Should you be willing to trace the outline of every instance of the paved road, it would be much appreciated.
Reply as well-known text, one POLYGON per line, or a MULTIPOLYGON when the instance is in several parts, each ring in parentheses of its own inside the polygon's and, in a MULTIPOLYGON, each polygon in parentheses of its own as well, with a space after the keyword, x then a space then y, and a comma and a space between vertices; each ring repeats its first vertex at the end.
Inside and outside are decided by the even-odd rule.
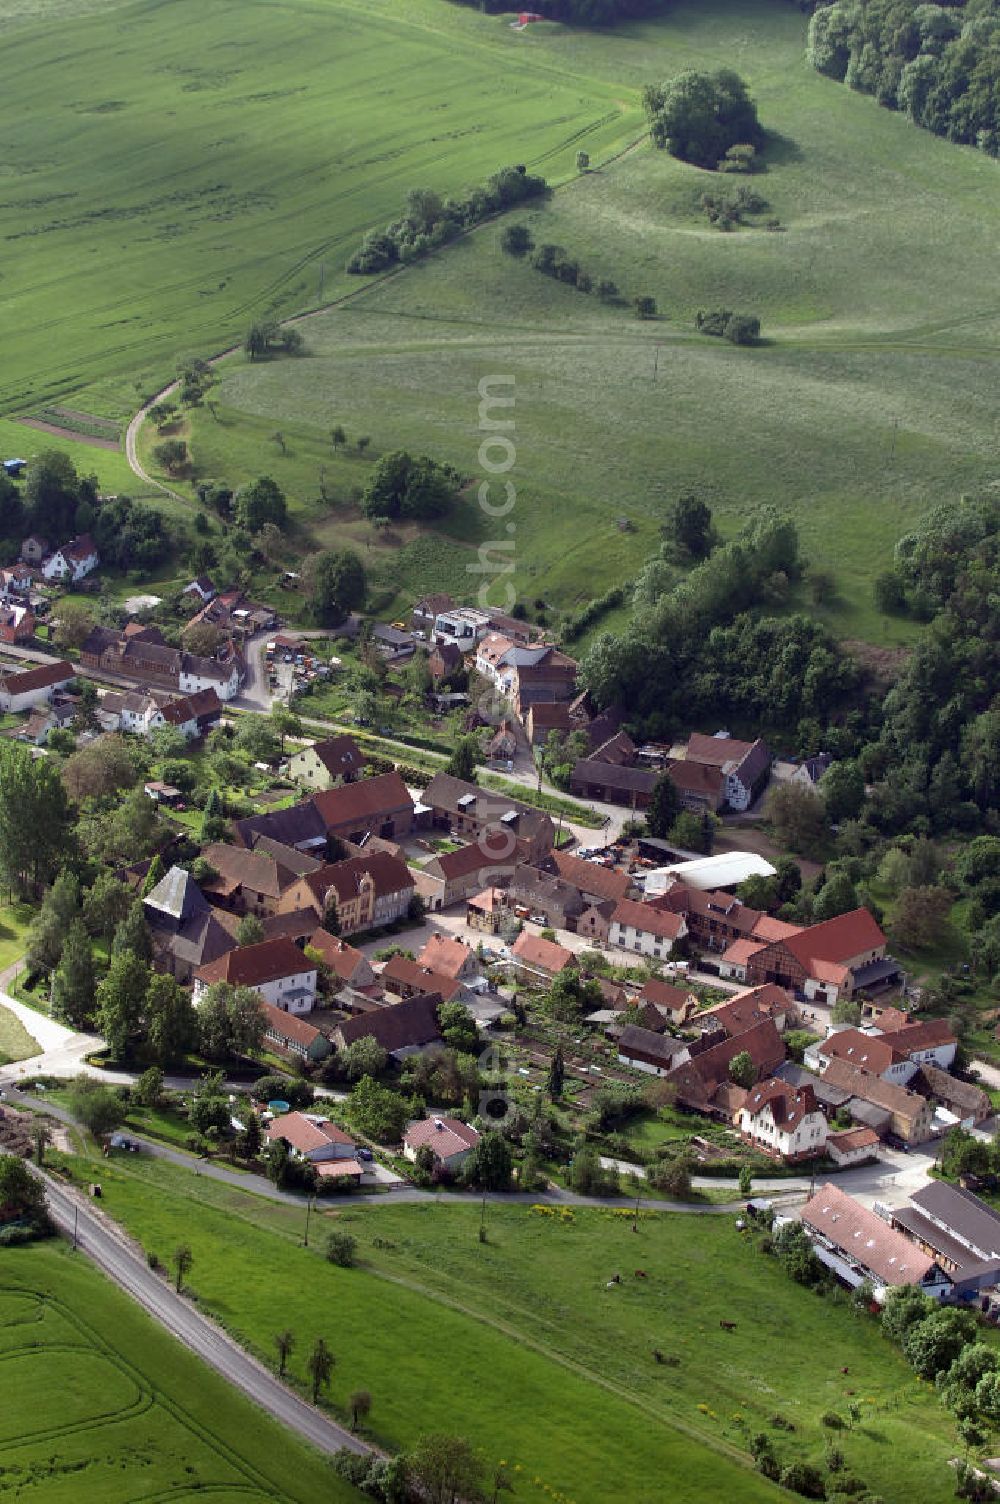
POLYGON ((75 1236, 77 1247, 180 1342, 271 1415, 327 1454, 346 1448, 359 1454, 374 1450, 294 1393, 177 1293, 162 1277, 154 1274, 132 1250, 124 1236, 97 1218, 86 1201, 46 1175, 49 1209, 56 1224, 67 1237, 75 1236))

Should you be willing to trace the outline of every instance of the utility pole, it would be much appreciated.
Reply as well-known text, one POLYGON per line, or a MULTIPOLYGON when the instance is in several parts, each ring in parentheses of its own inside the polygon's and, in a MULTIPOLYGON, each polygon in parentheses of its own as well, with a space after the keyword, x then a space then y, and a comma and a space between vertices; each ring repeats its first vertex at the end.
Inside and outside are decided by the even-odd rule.
POLYGON ((72 1250, 76 1252, 78 1245, 78 1206, 74 1205, 74 1225, 72 1250))
POLYGON ((658 371, 658 360, 660 345, 657 343, 654 348, 653 384, 656 384, 658 371))
POLYGON ((304 1242, 303 1247, 309 1247, 309 1231, 310 1217, 314 1199, 311 1195, 307 1203, 307 1211, 305 1229, 304 1242))

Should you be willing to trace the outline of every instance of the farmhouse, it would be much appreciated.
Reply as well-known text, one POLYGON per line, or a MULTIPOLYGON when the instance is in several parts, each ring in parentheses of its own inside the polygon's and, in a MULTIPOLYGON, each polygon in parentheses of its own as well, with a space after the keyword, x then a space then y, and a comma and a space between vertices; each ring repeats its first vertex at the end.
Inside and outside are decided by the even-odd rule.
POLYGON ((736 994, 724 1002, 703 1010, 698 1016, 698 1022, 710 1027, 722 1028, 729 1037, 735 1037, 765 1019, 770 1019, 781 1033, 795 1017, 796 1011, 792 1000, 783 989, 769 984, 736 994))
POLYGON ((417 959, 421 965, 427 966, 445 976, 464 981, 472 980, 479 974, 480 964, 475 952, 460 939, 438 933, 431 933, 417 959))
POLYGON ((830 1061, 835 1059, 846 1061, 865 1071, 897 1084, 906 1085, 917 1070, 917 1063, 911 1061, 892 1044, 891 1038, 866 1034, 854 1028, 844 1028, 813 1044, 805 1051, 804 1062, 810 1069, 823 1073, 830 1061))
POLYGON ((687 933, 687 925, 682 915, 660 911, 652 906, 623 898, 616 904, 611 917, 609 941, 612 945, 658 958, 669 957, 673 944, 687 933))
POLYGON ((926 1096, 934 1103, 953 1113, 963 1126, 970 1128, 982 1122, 993 1114, 993 1106, 988 1093, 973 1083, 961 1080, 946 1071, 924 1063, 910 1083, 911 1088, 926 1096))
POLYGON ((792 1163, 816 1157, 823 1153, 827 1137, 827 1124, 810 1086, 795 1087, 773 1077, 751 1089, 735 1118, 744 1140, 769 1157, 792 1163))
POLYGON ((234 821, 232 827, 234 840, 250 849, 256 849, 259 843, 278 843, 304 853, 326 854, 327 836, 325 822, 311 799, 291 807, 234 821))
POLYGON ((203 690, 214 689, 221 701, 228 701, 238 693, 245 671, 243 659, 231 644, 225 644, 216 657, 209 658, 192 654, 166 644, 157 629, 148 628, 132 634, 97 626, 80 647, 81 662, 85 667, 193 696, 203 690))
POLYGON ((233 949, 213 961, 199 967, 194 974, 194 1002, 198 1005, 209 987, 216 982, 224 982, 236 987, 249 987, 259 992, 264 1000, 283 1011, 299 1014, 310 1012, 316 1001, 317 969, 289 938, 276 938, 233 949))
POLYGON ((373 851, 369 854, 326 865, 293 880, 282 892, 277 906, 280 913, 312 908, 318 920, 322 921, 332 903, 335 907, 340 933, 348 935, 387 925, 406 917, 415 891, 413 878, 405 864, 387 852, 373 851))
POLYGON ((539 865, 542 871, 558 876, 588 898, 600 901, 611 900, 616 903, 627 896, 631 889, 631 881, 628 874, 617 869, 604 867, 564 851, 553 849, 539 865))
POLYGON ((925 1253, 905 1236, 838 1188, 828 1183, 802 1209, 801 1220, 812 1241, 816 1256, 849 1287, 855 1288, 867 1279, 872 1284, 876 1300, 881 1302, 889 1288, 907 1284, 917 1285, 925 1294, 943 1300, 952 1290, 952 1281, 932 1256, 925 1253))
POLYGON ((648 808, 659 775, 655 772, 636 767, 621 766, 593 759, 582 759, 575 764, 571 777, 570 789, 573 794, 581 798, 618 804, 634 809, 648 808))
POLYGON ((265 1038, 270 1045, 288 1055, 311 1062, 321 1061, 331 1053, 332 1046, 324 1034, 301 1018, 265 1002, 262 1006, 265 1018, 265 1038))
POLYGON ((716 1105, 718 1090, 729 1083, 729 1066, 737 1054, 748 1053, 753 1065, 755 1082, 771 1077, 782 1063, 785 1055, 784 1045, 772 1021, 767 1019, 737 1036, 706 1047, 690 1046, 690 1060, 677 1066, 667 1078, 677 1086, 677 1099, 680 1104, 702 1112, 720 1114, 728 1119, 732 1118, 728 1094, 724 1094, 721 1107, 716 1105))
POLYGON ((451 1171, 457 1170, 467 1159, 478 1142, 480 1135, 474 1128, 453 1117, 430 1117, 410 1123, 404 1135, 403 1146, 404 1157, 415 1163, 419 1151, 425 1148, 429 1150, 438 1164, 451 1171))
POLYGON ((867 908, 859 908, 763 946, 747 962, 747 981, 753 985, 770 981, 791 991, 803 993, 809 999, 832 1004, 842 998, 851 998, 860 990, 885 985, 899 974, 898 964, 885 958, 886 937, 867 908))
POLYGON ((554 831, 549 814, 503 795, 493 794, 445 773, 434 774, 423 795, 421 804, 430 809, 432 822, 437 827, 467 838, 480 841, 486 857, 498 855, 510 861, 517 841, 522 843, 530 862, 539 862, 553 847, 554 831))
POLYGON ((414 808, 412 799, 398 772, 392 772, 372 778, 364 778, 312 795, 310 802, 321 817, 327 836, 339 838, 361 846, 369 836, 376 835, 387 840, 396 840, 408 836, 412 831, 414 808))
POLYGON ((725 793, 725 781, 722 769, 714 765, 682 760, 671 762, 665 772, 676 790, 682 807, 691 812, 699 814, 706 812, 716 813, 724 801, 725 793))
POLYGON ((44 702, 50 701, 55 691, 66 687, 75 677, 76 671, 71 663, 65 660, 14 672, 0 671, 0 712, 18 712, 34 708, 44 702))

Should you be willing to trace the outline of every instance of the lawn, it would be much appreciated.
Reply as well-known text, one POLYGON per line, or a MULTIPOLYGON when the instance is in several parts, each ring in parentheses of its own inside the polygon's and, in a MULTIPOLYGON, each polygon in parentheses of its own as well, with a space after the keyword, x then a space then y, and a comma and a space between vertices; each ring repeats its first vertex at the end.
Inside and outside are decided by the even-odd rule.
POLYGON ((140 1498, 194 1499, 203 1492, 219 1504, 251 1500, 311 1504, 319 1498, 345 1501, 359 1497, 333 1476, 328 1463, 260 1412, 219 1377, 173 1341, 86 1262, 61 1243, 4 1250, 0 1311, 0 1371, 3 1375, 4 1403, 0 1410, 0 1465, 6 1485, 20 1497, 65 1504, 85 1498, 107 1504, 130 1504, 140 1498))
POLYGON ((80 411, 121 418, 172 376, 179 360, 239 342, 254 316, 295 312, 353 290, 343 265, 366 230, 395 216, 413 184, 460 192, 509 162, 541 163, 552 176, 567 175, 583 142, 596 158, 624 145, 642 129, 636 96, 614 82, 526 47, 504 22, 428 0, 228 0, 86 6, 53 26, 53 0, 17 0, 16 13, 39 19, 5 33, 5 82, 0 107, 0 176, 3 180, 5 347, 0 383, 0 412, 36 410, 71 394, 80 411))
MULTIPOLYGON (((303 1347, 325 1329, 337 1355, 333 1408, 359 1385, 373 1393, 372 1429, 390 1447, 408 1444, 429 1418, 473 1439, 492 1463, 504 1457, 517 1472, 517 1496, 542 1499, 548 1489, 580 1504, 614 1496, 641 1504, 668 1497, 673 1501, 760 1500, 779 1496, 745 1466, 748 1434, 770 1428, 779 1454, 822 1459, 821 1413, 861 1398, 865 1417, 859 1428, 838 1438, 850 1464, 888 1504, 915 1497, 937 1504, 953 1496, 946 1460, 953 1450, 947 1414, 870 1324, 790 1283, 776 1265, 743 1244, 730 1218, 647 1214, 633 1234, 630 1217, 597 1210, 542 1215, 526 1207, 487 1207, 487 1244, 478 1242, 479 1207, 392 1205, 345 1210, 324 1202, 313 1216, 309 1248, 302 1248, 303 1210, 275 1205, 172 1166, 141 1160, 100 1165, 106 1210, 161 1257, 183 1237, 195 1253, 191 1283, 202 1305, 271 1363, 276 1306, 303 1347), (322 1259, 326 1232, 334 1225, 347 1228, 358 1240, 359 1267, 344 1271, 322 1259), (772 1429, 775 1414, 788 1417, 795 1431, 772 1429), (656 1364, 654 1346, 678 1364, 656 1364), (737 1321, 735 1333, 720 1331, 721 1319, 737 1321), (605 1288, 615 1271, 623 1275, 621 1287, 605 1288)), ((82 1180, 95 1173, 88 1161, 75 1162, 82 1180)))
POLYGON ((0 1066, 34 1057, 42 1052, 40 1046, 16 1016, 7 1008, 0 1005, 0 1066))
POLYGON ((23 955, 27 941, 27 933, 37 911, 29 904, 21 902, 9 903, 0 903, 0 971, 4 970, 23 955))

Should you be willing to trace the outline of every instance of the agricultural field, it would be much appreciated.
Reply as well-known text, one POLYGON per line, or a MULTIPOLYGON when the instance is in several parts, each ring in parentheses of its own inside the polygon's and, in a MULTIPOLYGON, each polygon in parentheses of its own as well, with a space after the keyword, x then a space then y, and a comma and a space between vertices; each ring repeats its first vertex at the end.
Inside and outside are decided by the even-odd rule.
MULTIPOLYGON (((252 317, 315 306, 348 291, 345 260, 367 228, 394 216, 408 187, 432 177, 442 189, 461 191, 512 160, 542 165, 553 175, 567 174, 582 143, 598 156, 623 146, 642 130, 635 96, 612 82, 529 52, 506 25, 429 0, 400 0, 374 5, 347 0, 190 0, 105 6, 52 24, 52 0, 37 0, 38 25, 18 27, 5 36, 5 85, 0 106, 0 178, 4 224, 5 356, 0 381, 0 413, 27 412, 73 395, 78 410, 119 418, 137 406, 137 391, 156 391, 184 356, 209 354, 239 340, 252 317)), ((18 0, 17 14, 29 20, 34 4, 18 0)))
POLYGON ((122 1294, 63 1244, 4 1249, 0 1313, 0 1372, 3 1376, 4 1402, 0 1416, 0 1460, 5 1486, 21 1498, 63 1504, 86 1497, 107 1504, 129 1504, 139 1498, 193 1499, 205 1495, 223 1504, 257 1500, 307 1504, 321 1498, 345 1502, 358 1496, 335 1477, 323 1459, 278 1426, 162 1332, 122 1294))
MULTIPOLYGON (((890 1504, 914 1497, 940 1504, 953 1495, 946 1459, 954 1451, 947 1414, 871 1324, 791 1283, 777 1266, 742 1242, 730 1217, 646 1213, 633 1234, 630 1216, 595 1209, 541 1213, 525 1205, 486 1207, 487 1243, 478 1241, 480 1208, 439 1204, 341 1209, 328 1203, 312 1220, 309 1248, 302 1247, 304 1209, 277 1205, 170 1165, 141 1159, 100 1166, 107 1210, 150 1249, 164 1254, 184 1236, 195 1254, 190 1281, 200 1303, 270 1363, 276 1299, 302 1347, 311 1341, 324 1312, 336 1312, 330 1335, 337 1360, 332 1405, 343 1412, 346 1394, 360 1384, 374 1396, 370 1424, 378 1439, 393 1447, 408 1444, 429 1414, 476 1442, 491 1464, 505 1458, 515 1472, 518 1498, 562 1496, 579 1504, 607 1499, 610 1477, 617 1497, 644 1504, 669 1496, 687 1504, 730 1496, 745 1501, 778 1497, 770 1485, 746 1469, 748 1435, 770 1429, 779 1454, 822 1461, 824 1411, 845 1411, 852 1396, 862 1401, 863 1422, 838 1438, 850 1467, 890 1504), (335 1225, 357 1238, 359 1263, 352 1270, 333 1267, 322 1258, 327 1234, 335 1225), (621 1288, 605 1288, 614 1272, 624 1275, 621 1288), (735 1333, 720 1330, 721 1319, 736 1321, 735 1333), (776 1429, 776 1414, 795 1430, 776 1429), (657 1365, 653 1346, 671 1361, 657 1365)), ((83 1180, 93 1173, 86 1160, 67 1161, 83 1180)))

